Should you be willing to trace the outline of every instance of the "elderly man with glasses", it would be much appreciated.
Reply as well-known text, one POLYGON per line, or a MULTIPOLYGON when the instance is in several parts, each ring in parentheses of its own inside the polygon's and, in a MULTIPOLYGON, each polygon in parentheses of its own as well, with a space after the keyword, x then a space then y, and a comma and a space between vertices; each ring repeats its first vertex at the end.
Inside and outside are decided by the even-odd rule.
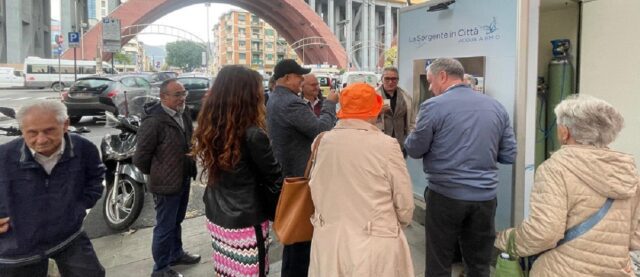
POLYGON ((377 93, 381 95, 384 100, 384 104, 381 111, 376 126, 386 134, 397 139, 401 147, 404 156, 406 157, 406 152, 404 148, 404 141, 406 137, 415 125, 415 118, 411 103, 411 99, 404 90, 397 86, 399 78, 398 69, 394 67, 388 67, 383 70, 382 81, 382 85, 377 88, 377 93))
POLYGON ((195 177, 197 173, 195 161, 187 155, 190 151, 193 128, 192 122, 185 104, 187 92, 183 86, 175 79, 170 79, 163 82, 160 89, 161 102, 148 108, 147 115, 143 120, 138 133, 138 144, 133 159, 134 164, 144 173, 149 175, 148 187, 154 198, 156 214, 156 225, 153 231, 152 252, 155 264, 151 276, 183 276, 174 270, 170 266, 181 264, 194 264, 200 262, 200 256, 190 254, 183 250, 181 236, 181 224, 185 217, 190 191, 190 179, 195 177))

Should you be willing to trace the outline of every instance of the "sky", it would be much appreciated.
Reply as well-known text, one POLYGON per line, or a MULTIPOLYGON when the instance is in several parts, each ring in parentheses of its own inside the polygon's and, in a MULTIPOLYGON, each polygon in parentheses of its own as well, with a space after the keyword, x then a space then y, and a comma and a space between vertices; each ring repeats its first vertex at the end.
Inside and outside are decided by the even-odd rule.
MULTIPOLYGON (((218 18, 224 13, 232 9, 242 10, 231 5, 223 4, 215 4, 213 2, 209 8, 209 28, 207 28, 207 10, 204 4, 199 4, 188 6, 170 13, 162 17, 158 20, 152 23, 173 26, 188 31, 200 37, 203 41, 207 41, 207 29, 211 29, 218 21, 218 18)), ((148 45, 162 45, 177 40, 175 37, 163 35, 146 35, 138 35, 138 39, 148 45)), ((60 20, 60 0, 51 0, 51 18, 60 20)), ((212 36, 209 40, 213 41, 212 36)))

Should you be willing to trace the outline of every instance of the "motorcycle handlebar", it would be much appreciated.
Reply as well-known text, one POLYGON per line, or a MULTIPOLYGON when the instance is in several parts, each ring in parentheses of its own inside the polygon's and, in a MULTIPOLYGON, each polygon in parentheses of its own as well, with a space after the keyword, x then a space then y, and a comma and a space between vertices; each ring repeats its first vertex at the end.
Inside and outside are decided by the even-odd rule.
POLYGON ((0 131, 5 131, 5 136, 20 136, 21 134, 21 130, 15 127, 0 127, 0 131))

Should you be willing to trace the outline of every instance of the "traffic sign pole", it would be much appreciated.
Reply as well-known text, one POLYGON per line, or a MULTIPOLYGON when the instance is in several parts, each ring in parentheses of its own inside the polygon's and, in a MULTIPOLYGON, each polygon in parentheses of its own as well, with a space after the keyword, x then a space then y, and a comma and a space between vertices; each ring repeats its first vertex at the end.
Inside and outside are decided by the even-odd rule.
POLYGON ((76 52, 77 48, 73 48, 74 58, 74 82, 77 81, 77 71, 76 56, 76 52))

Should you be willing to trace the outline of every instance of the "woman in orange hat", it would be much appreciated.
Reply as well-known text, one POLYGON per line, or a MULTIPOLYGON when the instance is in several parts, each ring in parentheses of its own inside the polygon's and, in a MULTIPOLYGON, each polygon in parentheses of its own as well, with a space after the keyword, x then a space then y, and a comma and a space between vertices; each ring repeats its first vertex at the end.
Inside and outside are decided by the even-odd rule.
POLYGON ((310 176, 310 186, 315 212, 311 219, 314 226, 309 276, 415 276, 408 244, 402 229, 411 222, 414 206, 410 179, 404 158, 397 140, 384 134, 374 125, 383 103, 381 96, 369 84, 359 83, 348 86, 342 90, 340 98, 341 109, 336 116, 340 119, 334 129, 323 134, 318 147, 316 160, 310 176))

